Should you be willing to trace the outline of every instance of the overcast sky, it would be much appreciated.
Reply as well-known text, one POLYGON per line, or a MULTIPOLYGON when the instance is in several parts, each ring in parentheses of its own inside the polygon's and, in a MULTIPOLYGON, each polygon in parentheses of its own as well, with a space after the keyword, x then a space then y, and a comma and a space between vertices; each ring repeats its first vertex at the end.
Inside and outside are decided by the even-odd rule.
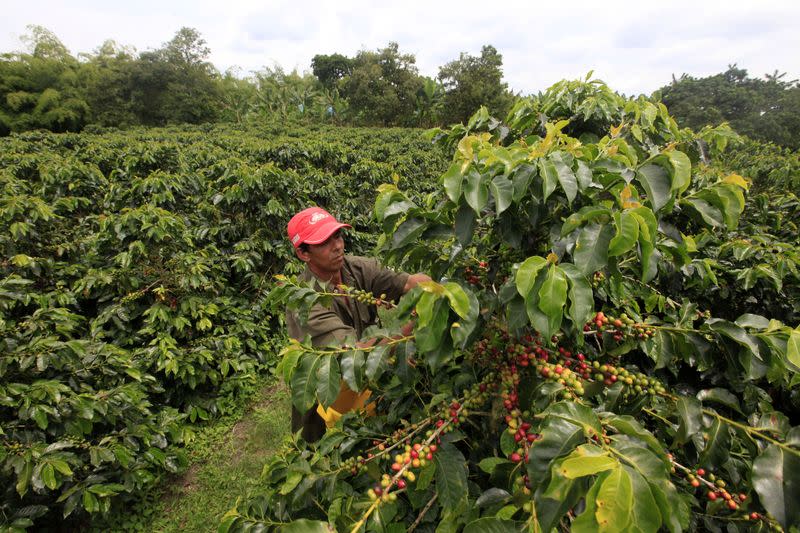
POLYGON ((24 49, 20 39, 29 24, 41 25, 54 32, 74 55, 95 50, 108 38, 143 51, 160 47, 185 25, 201 32, 212 52, 210 59, 221 72, 238 65, 243 74, 277 64, 288 70, 308 71, 314 54, 341 53, 352 57, 361 49, 376 50, 391 41, 399 43, 401 52, 414 54, 421 74, 435 77, 440 67, 463 52, 478 56, 484 43, 494 45, 503 56, 505 80, 511 89, 524 94, 535 93, 561 79, 582 77, 591 70, 615 90, 629 95, 648 94, 684 73, 699 77, 721 73, 733 62, 756 77, 778 70, 791 79, 800 78, 800 0, 659 0, 559 0, 456 1, 276 0, 227 0, 211 2, 198 0, 135 0, 123 2, 112 0, 30 0, 9 2, 0 19, 0 53, 24 49))

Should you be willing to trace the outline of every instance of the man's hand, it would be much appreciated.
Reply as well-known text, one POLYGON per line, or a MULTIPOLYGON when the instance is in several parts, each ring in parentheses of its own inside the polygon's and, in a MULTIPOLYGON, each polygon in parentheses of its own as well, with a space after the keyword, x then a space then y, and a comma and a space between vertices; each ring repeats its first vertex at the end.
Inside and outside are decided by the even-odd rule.
POLYGON ((432 281, 432 278, 426 274, 422 273, 417 273, 409 276, 407 281, 403 289, 403 293, 406 293, 418 285, 419 283, 427 281, 432 281))

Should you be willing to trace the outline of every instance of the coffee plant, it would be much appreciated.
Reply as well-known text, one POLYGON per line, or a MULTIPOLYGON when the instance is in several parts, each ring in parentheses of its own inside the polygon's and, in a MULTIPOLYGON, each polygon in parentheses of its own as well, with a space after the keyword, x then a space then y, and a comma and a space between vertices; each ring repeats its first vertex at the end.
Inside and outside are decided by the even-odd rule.
POLYGON ((286 220, 296 211, 314 203, 331 206, 354 226, 348 245, 355 251, 373 246, 376 237, 366 230, 376 186, 399 175, 421 194, 433 187, 427 183, 447 166, 441 151, 410 130, 309 129, 291 126, 244 129, 226 126, 59 135, 35 132, 0 139, 0 377, 0 531, 62 523, 65 530, 87 525, 91 515, 124 508, 126 501, 187 464, 180 446, 193 436, 193 426, 227 410, 252 387, 257 373, 273 368, 283 337, 280 321, 264 302, 274 273, 284 271, 293 254, 284 236, 286 220))
MULTIPOLYGON (((277 371, 291 387, 293 404, 300 410, 334 403, 342 379, 353 390, 371 389, 376 398, 376 416, 348 413, 316 443, 306 444, 297 435, 264 468, 262 488, 225 514, 219 531, 492 531, 785 531, 800 527, 800 446, 799 411, 800 330, 797 326, 796 208, 780 216, 770 196, 754 207, 746 203, 751 182, 740 173, 716 165, 715 159, 734 134, 725 128, 696 133, 679 129, 662 104, 642 98, 628 99, 589 79, 558 83, 538 97, 518 103, 502 122, 480 109, 467 124, 430 132, 431 139, 453 153, 438 190, 423 196, 394 182, 380 186, 373 213, 381 231, 376 248, 386 262, 409 271, 426 271, 439 282, 422 283, 390 309, 380 309, 381 322, 364 334, 379 343, 322 347, 294 341, 285 346, 277 371), (406 336, 401 328, 412 319, 414 330, 406 336)), ((270 298, 276 309, 303 309, 348 294, 345 287, 316 292, 289 275, 281 277, 270 298)))

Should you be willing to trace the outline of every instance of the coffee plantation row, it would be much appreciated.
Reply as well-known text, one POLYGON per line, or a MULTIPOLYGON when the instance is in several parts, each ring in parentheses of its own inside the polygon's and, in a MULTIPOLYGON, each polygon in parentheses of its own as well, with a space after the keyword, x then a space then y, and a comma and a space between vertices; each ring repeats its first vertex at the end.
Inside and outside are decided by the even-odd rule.
POLYGON ((30 526, 63 523, 65 530, 86 523, 90 514, 107 512, 187 464, 180 447, 192 437, 192 426, 226 411, 241 394, 251 391, 255 376, 274 367, 282 338, 281 326, 264 301, 274 274, 284 272, 292 250, 285 238, 285 224, 292 213, 312 203, 327 205, 353 224, 349 247, 367 252, 376 242, 370 211, 379 185, 398 177, 421 194, 435 188, 436 178, 446 168, 447 158, 417 131, 385 129, 309 129, 298 126, 246 129, 218 126, 57 135, 38 131, 0 139, 0 217, 4 226, 0 239, 0 328, 3 342, 0 357, 0 529, 20 530, 30 526))
MULTIPOLYGON (((744 144, 725 126, 694 132, 679 128, 663 105, 643 98, 625 99, 597 80, 560 81, 537 98, 521 102, 499 120, 481 109, 466 124, 428 134, 452 156, 435 192, 423 196, 409 183, 382 184, 372 212, 381 230, 376 249, 385 261, 411 272, 426 271, 438 282, 423 283, 386 311, 370 335, 383 340, 366 349, 341 346, 317 348, 300 341, 285 345, 277 371, 291 387, 292 401, 299 410, 333 403, 342 379, 354 390, 368 388, 376 395, 377 416, 348 413, 314 445, 294 440, 266 464, 259 489, 226 513, 218 531, 538 532, 543 531, 786 531, 800 528, 800 303, 798 261, 799 200, 786 187, 797 182, 796 155, 744 144), (410 336, 400 333, 408 319, 416 324, 410 336)), ((289 305, 302 314, 315 302, 348 296, 340 287, 317 292, 284 274, 268 298, 276 310, 289 305)))

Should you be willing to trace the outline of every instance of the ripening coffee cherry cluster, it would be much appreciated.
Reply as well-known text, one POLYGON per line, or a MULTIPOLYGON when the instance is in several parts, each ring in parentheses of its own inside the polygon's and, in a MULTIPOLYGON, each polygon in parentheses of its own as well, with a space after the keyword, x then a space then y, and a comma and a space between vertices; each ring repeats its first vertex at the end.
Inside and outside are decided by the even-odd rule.
POLYGON ((342 284, 341 284, 336 287, 336 292, 347 296, 357 301, 368 305, 372 305, 388 307, 392 307, 393 303, 387 299, 387 295, 383 292, 379 297, 375 297, 374 294, 368 291, 359 289, 342 284))
POLYGON ((433 427, 426 430, 421 440, 414 440, 405 436, 422 428, 416 424, 408 427, 404 430, 399 430, 383 441, 373 441, 374 448, 368 454, 369 459, 379 456, 387 456, 391 473, 383 474, 381 480, 366 492, 371 501, 387 502, 396 500, 397 491, 405 489, 408 483, 414 483, 420 469, 424 468, 432 461, 441 441, 440 434, 450 432, 467 418, 472 408, 482 406, 489 398, 488 383, 495 379, 495 372, 490 372, 483 381, 475 384, 466 391, 461 399, 455 399, 446 404, 437 417, 433 418, 433 427))
POLYGON ((466 266, 464 269, 464 279, 470 284, 475 286, 479 285, 486 280, 486 276, 488 272, 488 262, 479 260, 474 268, 471 266, 466 266))
POLYGON ((602 364, 598 361, 593 361, 592 366, 595 380, 602 383, 607 386, 611 386, 618 382, 627 386, 624 395, 637 394, 662 395, 666 393, 666 389, 660 381, 655 378, 649 377, 642 373, 630 371, 622 367, 615 366, 610 364, 602 364))
POLYGON ((360 456, 353 456, 345 460, 342 464, 342 468, 349 473, 354 476, 358 475, 366 471, 366 460, 363 456, 359 455, 360 456))
MULTIPOLYGON (((693 469, 686 469, 684 479, 688 486, 704 494, 709 503, 708 508, 709 512, 716 512, 724 510, 738 511, 750 501, 746 493, 729 492, 727 489, 728 485, 726 481, 711 472, 707 472, 705 468, 701 467, 693 469)), ((763 518, 761 514, 753 510, 742 517, 748 520, 758 520, 763 518)))
POLYGON ((584 326, 583 330, 587 333, 594 333, 598 338, 604 333, 610 334, 615 341, 620 342, 627 338, 638 340, 645 340, 655 335, 655 329, 650 325, 635 321, 623 313, 617 318, 605 314, 604 312, 600 311, 588 322, 584 326))
POLYGON ((601 284, 605 281, 606 277, 603 271, 595 271, 592 277, 591 283, 593 288, 595 289, 599 288, 601 284))
POLYGON ((420 442, 409 442, 402 447, 403 451, 395 454, 389 468, 394 474, 383 473, 381 481, 367 491, 367 496, 373 501, 379 498, 383 501, 395 501, 397 492, 390 492, 394 489, 401 490, 406 488, 408 483, 416 481, 417 473, 414 471, 425 467, 432 460, 439 447, 435 444, 424 444, 420 442))

